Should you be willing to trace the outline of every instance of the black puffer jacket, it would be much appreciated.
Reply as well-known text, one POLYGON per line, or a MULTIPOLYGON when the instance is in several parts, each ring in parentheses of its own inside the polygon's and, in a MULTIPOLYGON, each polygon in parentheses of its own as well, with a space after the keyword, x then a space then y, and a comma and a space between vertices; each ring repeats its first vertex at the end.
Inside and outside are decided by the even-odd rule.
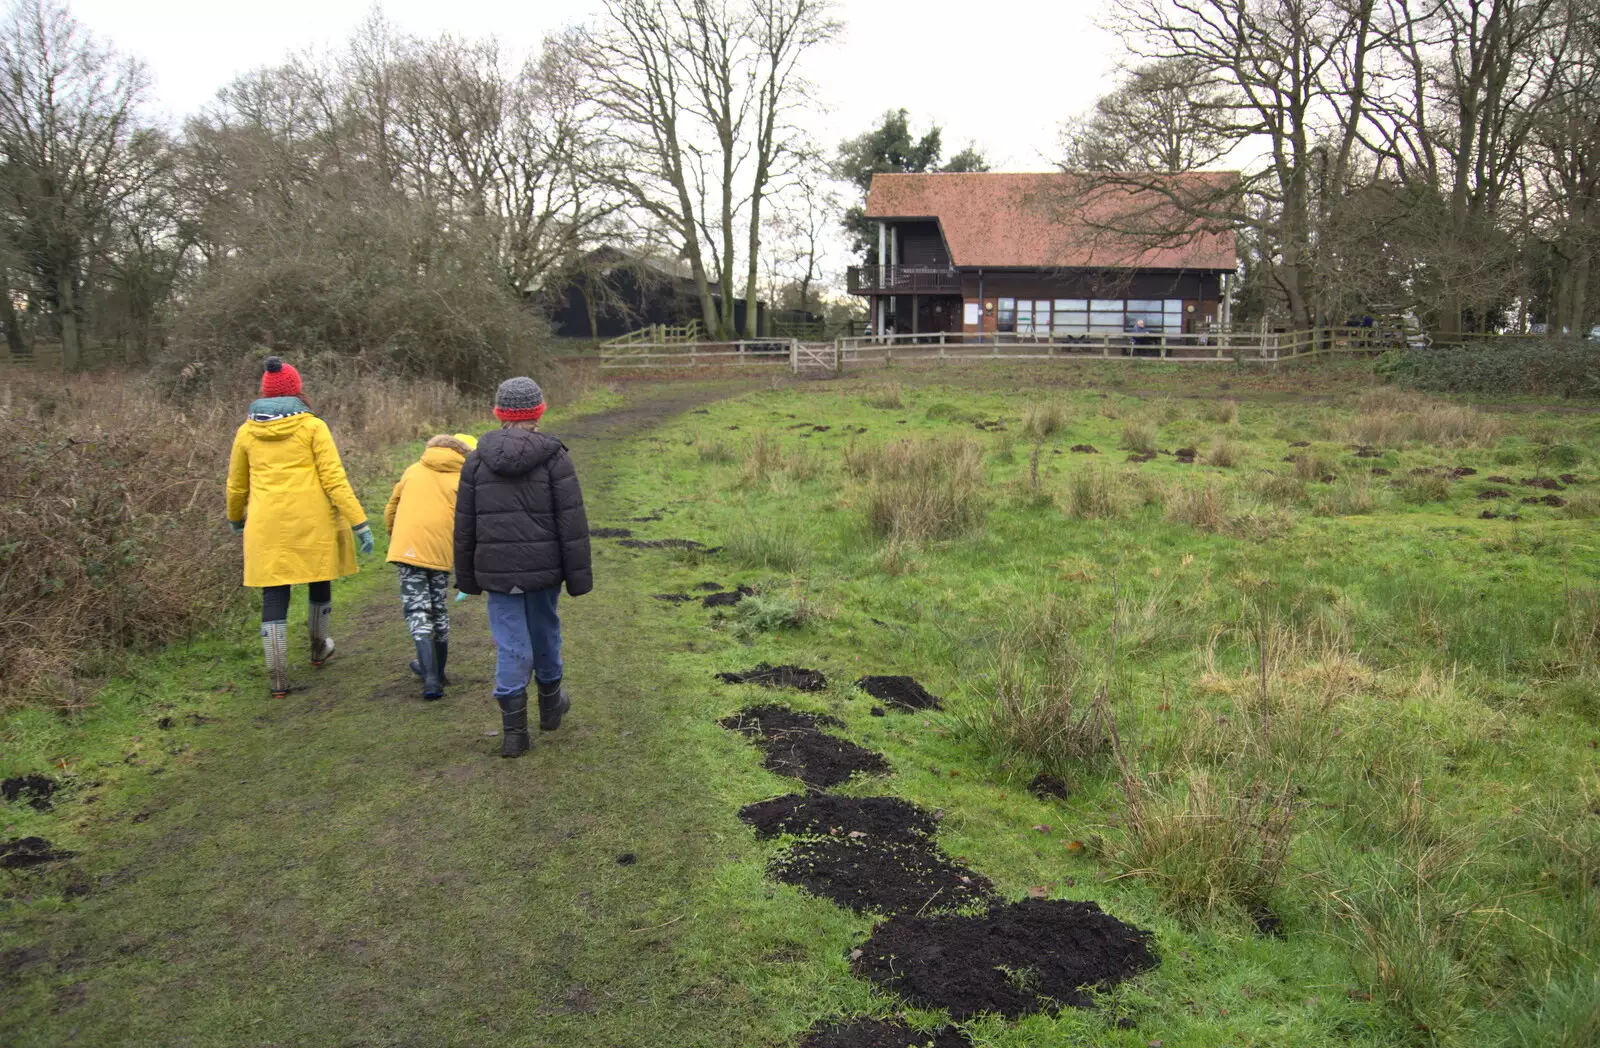
POLYGON ((565 584, 569 596, 581 596, 593 588, 588 527, 577 476, 566 447, 552 436, 512 427, 488 433, 462 467, 456 505, 454 545, 458 589, 464 593, 536 591, 565 584))

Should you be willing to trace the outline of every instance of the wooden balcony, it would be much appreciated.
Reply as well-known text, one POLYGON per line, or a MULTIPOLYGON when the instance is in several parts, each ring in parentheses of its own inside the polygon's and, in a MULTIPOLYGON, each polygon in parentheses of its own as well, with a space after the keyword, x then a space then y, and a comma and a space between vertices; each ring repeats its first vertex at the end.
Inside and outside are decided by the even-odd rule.
POLYGON ((860 295, 893 294, 961 294, 961 277, 953 267, 919 266, 854 266, 849 268, 847 276, 848 293, 860 295))

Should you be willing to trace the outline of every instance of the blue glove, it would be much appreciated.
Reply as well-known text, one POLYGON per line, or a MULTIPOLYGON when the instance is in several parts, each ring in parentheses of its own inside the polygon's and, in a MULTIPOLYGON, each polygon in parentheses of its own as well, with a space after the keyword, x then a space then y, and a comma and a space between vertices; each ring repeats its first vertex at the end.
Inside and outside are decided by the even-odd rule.
POLYGON ((464 602, 468 596, 465 592, 458 592, 455 597, 455 602, 458 603, 464 602))
POLYGON ((352 527, 353 532, 358 543, 361 554, 366 555, 373 553, 375 546, 375 541, 369 524, 365 523, 352 527))
POLYGON ((231 529, 234 534, 242 534, 245 530, 245 519, 228 522, 231 529))

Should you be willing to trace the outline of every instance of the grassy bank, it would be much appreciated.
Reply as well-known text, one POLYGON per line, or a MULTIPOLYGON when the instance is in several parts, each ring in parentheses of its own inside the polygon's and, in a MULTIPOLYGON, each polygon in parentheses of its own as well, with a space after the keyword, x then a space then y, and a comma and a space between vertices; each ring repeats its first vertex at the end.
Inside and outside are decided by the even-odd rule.
MULTIPOLYGON (((1145 375, 1126 393, 1044 372, 987 377, 975 369, 961 378, 914 373, 756 393, 658 432, 646 465, 618 487, 631 515, 663 515, 637 534, 695 540, 724 552, 655 554, 660 591, 687 592, 703 577, 755 587, 759 596, 721 614, 664 604, 654 611, 685 674, 740 668, 762 660, 824 669, 835 685, 795 705, 844 717, 854 738, 889 755, 895 793, 945 813, 944 845, 1015 897, 1037 888, 1086 899, 1159 934, 1167 963, 1125 995, 1140 1032, 1118 1035, 1100 1012, 982 1027, 981 1044, 1143 1043, 1155 1034, 1173 1043, 1591 1043, 1600 992, 1589 976, 1600 942, 1593 882, 1600 854, 1594 730, 1600 603, 1594 575, 1600 418, 1581 411, 1483 411, 1408 394, 1327 386, 1290 399, 1271 387, 1305 376, 1259 379, 1145 375), (849 681, 865 673, 910 673, 951 700, 944 715, 875 717, 849 681), (1065 779, 1071 799, 1041 802, 1025 786, 1040 771, 1065 779), (707 641, 697 619, 720 614, 707 641)), ((755 781, 724 798, 734 808, 772 787, 755 781)), ((707 718, 731 710, 738 697, 711 694, 707 718)))

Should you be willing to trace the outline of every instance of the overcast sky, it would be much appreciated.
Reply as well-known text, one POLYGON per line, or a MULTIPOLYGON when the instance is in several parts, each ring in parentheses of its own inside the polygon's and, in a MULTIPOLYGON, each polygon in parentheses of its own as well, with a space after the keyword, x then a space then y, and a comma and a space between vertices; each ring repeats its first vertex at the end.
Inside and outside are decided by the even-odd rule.
MULTIPOLYGON (((1056 123, 1089 105, 1106 86, 1114 61, 1114 44, 1094 24, 1100 0, 840 0, 838 7, 847 30, 841 40, 815 56, 809 71, 821 90, 815 126, 828 145, 866 129, 885 108, 908 107, 919 127, 936 120, 945 127, 946 156, 974 140, 998 169, 1043 170, 1054 145, 1056 123)), ((146 61, 154 75, 157 108, 176 120, 200 107, 237 73, 279 61, 289 52, 337 46, 375 7, 369 0, 258 0, 248 3, 207 0, 69 0, 73 13, 97 36, 146 61)), ((517 54, 535 48, 545 34, 591 15, 598 5, 591 0, 557 4, 506 0, 387 0, 380 8, 400 32, 429 36, 447 31, 465 37, 495 36, 517 54)))

